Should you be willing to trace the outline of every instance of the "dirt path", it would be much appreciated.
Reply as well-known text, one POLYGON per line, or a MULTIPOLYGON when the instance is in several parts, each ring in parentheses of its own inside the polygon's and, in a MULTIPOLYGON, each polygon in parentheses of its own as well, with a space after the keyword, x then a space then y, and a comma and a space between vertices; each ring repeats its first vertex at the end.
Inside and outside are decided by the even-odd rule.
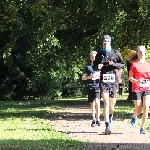
MULTIPOLYGON (((135 127, 135 128, 131 127, 131 126, 128 120, 121 121, 119 120, 115 120, 112 129, 112 134, 110 135, 105 135, 104 132, 105 126, 104 121, 101 121, 101 126, 92 127, 90 126, 91 122, 91 111, 87 102, 82 102, 82 104, 80 105, 67 106, 63 109, 52 112, 47 116, 50 120, 50 124, 54 127, 53 128, 60 132, 64 133, 69 136, 73 139, 83 141, 83 145, 77 149, 80 150, 131 150, 150 150, 150 133, 146 133, 145 135, 140 135, 139 132, 139 127, 135 127), (89 142, 91 144, 85 144, 85 142, 89 142)), ((103 117, 101 117, 101 120, 103 120, 103 117)))

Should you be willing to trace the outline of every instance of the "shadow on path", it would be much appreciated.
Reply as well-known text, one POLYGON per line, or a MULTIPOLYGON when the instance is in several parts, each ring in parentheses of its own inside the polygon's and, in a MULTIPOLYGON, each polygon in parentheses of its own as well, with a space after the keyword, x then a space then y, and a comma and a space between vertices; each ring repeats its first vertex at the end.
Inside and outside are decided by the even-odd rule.
MULTIPOLYGON (((149 150, 150 133, 148 133, 145 135, 140 135, 139 132, 139 128, 132 128, 129 123, 128 120, 120 119, 122 117, 122 113, 118 113, 114 116, 116 116, 116 120, 114 122, 112 129, 112 134, 110 135, 106 135, 104 134, 105 126, 105 122, 103 121, 103 117, 101 114, 101 126, 91 127, 91 112, 89 103, 86 102, 88 101, 81 101, 79 102, 67 104, 65 108, 51 112, 46 116, 50 121, 51 126, 56 130, 61 133, 65 134, 75 140, 78 140, 82 141, 83 145, 78 148, 78 150, 128 150, 149 150), (85 143, 89 141, 89 144, 85 143)), ((123 101, 117 101, 117 105, 120 106, 124 105, 125 106, 131 105, 131 102, 123 101)), ((122 112, 125 113, 126 113, 125 116, 131 116, 131 113, 126 112, 122 112)), ((103 102, 101 102, 101 108, 103 108, 103 102)), ((102 115, 102 110, 101 113, 102 115)))
MULTIPOLYGON (((46 113, 46 118, 52 120, 66 120, 71 121, 86 120, 91 120, 92 117, 91 114, 90 104, 86 101, 78 101, 71 103, 66 105, 63 109, 59 110, 52 111, 47 114, 46 113)), ((101 107, 103 110, 103 102, 101 102, 101 107)), ((104 119, 102 115, 101 114, 101 118, 99 119, 103 120, 104 119)))
MULTIPOLYGON (((68 102, 67 102, 64 108, 60 110, 50 111, 47 115, 46 113, 46 118, 52 120, 67 120, 71 121, 80 120, 91 120, 92 118, 91 112, 90 105, 87 101, 70 101, 68 102)), ((123 120, 131 117, 132 113, 127 112, 122 110, 121 112, 115 112, 114 115, 114 120, 123 120)), ((128 100, 122 101, 124 100, 119 101, 118 99, 116 106, 131 106, 131 102, 127 101, 128 100)), ((102 100, 100 103, 101 110, 101 114, 100 119, 102 121, 104 120, 103 113, 104 104, 102 100)))

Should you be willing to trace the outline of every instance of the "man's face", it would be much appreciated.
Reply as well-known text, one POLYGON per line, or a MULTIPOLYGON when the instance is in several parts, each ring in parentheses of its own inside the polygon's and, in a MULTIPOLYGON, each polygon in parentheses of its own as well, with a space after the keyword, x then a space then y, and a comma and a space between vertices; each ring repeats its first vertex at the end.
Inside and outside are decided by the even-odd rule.
POLYGON ((104 39, 103 42, 103 48, 106 48, 111 46, 111 41, 108 39, 104 39))

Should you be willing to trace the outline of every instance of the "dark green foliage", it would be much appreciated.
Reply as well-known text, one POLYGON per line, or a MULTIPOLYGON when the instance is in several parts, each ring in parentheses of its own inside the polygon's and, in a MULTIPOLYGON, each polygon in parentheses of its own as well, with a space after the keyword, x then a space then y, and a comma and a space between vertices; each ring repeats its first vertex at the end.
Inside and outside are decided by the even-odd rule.
POLYGON ((34 1, 30 0, 22 1, 1 0, 0 5, 0 51, 0 66, 1 70, 0 75, 0 98, 8 100, 15 99, 20 99, 26 96, 32 96, 37 97, 46 96, 52 99, 61 95, 63 78, 65 77, 69 78, 67 90, 69 92, 74 96, 83 95, 84 89, 84 85, 80 78, 85 65, 89 62, 89 54, 91 50, 99 50, 102 44, 101 38, 103 34, 110 34, 112 38, 113 47, 122 50, 124 46, 129 46, 130 48, 134 48, 139 44, 144 44, 148 45, 150 34, 148 34, 150 31, 150 2, 147 0, 145 2, 132 0, 133 1, 128 1, 112 0, 108 1, 104 0, 86 0, 82 1, 64 0, 38 0, 34 1))

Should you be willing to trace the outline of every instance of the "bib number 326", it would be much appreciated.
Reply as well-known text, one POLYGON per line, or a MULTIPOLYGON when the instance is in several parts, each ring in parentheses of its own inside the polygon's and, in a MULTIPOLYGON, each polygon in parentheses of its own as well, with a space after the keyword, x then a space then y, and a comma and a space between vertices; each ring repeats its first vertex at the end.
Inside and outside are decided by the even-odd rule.
POLYGON ((115 74, 103 74, 103 81, 104 83, 108 83, 111 82, 111 83, 115 82, 115 74))

